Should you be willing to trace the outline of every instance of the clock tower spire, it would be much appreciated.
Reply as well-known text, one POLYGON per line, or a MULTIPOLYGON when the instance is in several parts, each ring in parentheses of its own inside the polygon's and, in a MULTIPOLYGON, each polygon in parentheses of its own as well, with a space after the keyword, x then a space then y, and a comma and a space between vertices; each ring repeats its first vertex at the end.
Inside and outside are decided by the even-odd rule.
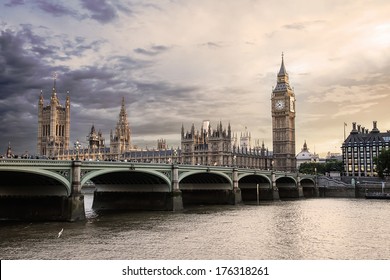
POLYGON ((295 146, 295 94, 289 83, 289 77, 284 64, 284 56, 282 52, 282 59, 280 69, 277 75, 277 83, 272 92, 271 102, 272 104, 272 123, 273 145, 273 151, 274 163, 273 167, 275 170, 290 171, 296 171, 295 146))

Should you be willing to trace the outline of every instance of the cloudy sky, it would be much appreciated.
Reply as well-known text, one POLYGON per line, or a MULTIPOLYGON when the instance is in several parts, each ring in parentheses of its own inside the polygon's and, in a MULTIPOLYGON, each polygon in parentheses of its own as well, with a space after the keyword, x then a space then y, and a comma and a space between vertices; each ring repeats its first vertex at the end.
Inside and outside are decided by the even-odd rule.
POLYGON ((311 151, 319 153, 338 152, 343 140, 344 122, 348 123, 347 135, 354 121, 371 130, 373 120, 378 121, 378 128, 382 131, 390 129, 389 97, 390 93, 390 0, 315 0, 311 1, 263 0, 161 0, 155 1, 133 0, 78 0, 66 1, 44 0, 0 0, 0 154, 5 153, 9 140, 15 153, 36 152, 37 125, 37 104, 41 89, 47 103, 53 84, 53 73, 57 73, 57 88, 61 104, 65 102, 66 91, 70 91, 71 105, 71 145, 77 138, 83 142, 93 124, 104 133, 108 144, 110 130, 115 128, 123 95, 126 101, 133 142, 141 147, 155 147, 157 139, 165 137, 169 146, 179 146, 181 125, 189 130, 192 123, 199 129, 203 120, 210 120, 213 127, 220 121, 226 126, 230 121, 233 130, 239 134, 247 129, 252 134, 252 140, 258 139, 272 150, 271 106, 270 99, 283 52, 288 73, 296 95, 296 149, 298 154, 305 139, 311 151))

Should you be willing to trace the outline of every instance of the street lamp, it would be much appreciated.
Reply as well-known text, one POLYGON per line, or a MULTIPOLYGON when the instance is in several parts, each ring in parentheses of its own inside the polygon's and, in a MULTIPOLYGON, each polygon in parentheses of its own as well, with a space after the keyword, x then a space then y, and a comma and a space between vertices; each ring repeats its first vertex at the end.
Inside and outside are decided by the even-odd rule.
POLYGON ((79 159, 79 150, 81 146, 81 144, 78 139, 77 139, 75 143, 74 142, 74 147, 76 150, 77 151, 76 158, 77 162, 79 159))

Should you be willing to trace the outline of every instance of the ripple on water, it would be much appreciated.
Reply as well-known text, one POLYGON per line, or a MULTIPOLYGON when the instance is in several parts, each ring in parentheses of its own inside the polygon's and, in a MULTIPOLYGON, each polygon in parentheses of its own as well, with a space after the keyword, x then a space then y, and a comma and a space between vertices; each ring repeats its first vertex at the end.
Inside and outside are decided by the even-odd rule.
POLYGON ((159 211, 147 212, 118 212, 96 213, 91 209, 92 201, 86 197, 86 222, 66 223, 1 223, 0 228, 0 258, 5 259, 390 259, 390 230, 387 219, 390 215, 390 201, 371 201, 359 199, 314 199, 274 202, 263 202, 259 205, 217 206, 206 206, 192 207, 180 212, 163 212, 159 211), (57 238, 60 228, 64 229, 62 236, 57 238))

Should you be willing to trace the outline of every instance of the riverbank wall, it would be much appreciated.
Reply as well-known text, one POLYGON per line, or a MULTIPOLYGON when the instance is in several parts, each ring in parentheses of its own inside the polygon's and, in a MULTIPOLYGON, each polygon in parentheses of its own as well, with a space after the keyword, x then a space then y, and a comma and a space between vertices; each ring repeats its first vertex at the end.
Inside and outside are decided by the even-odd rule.
MULTIPOLYGON (((319 197, 348 198, 364 198, 366 192, 382 192, 382 181, 378 178, 371 178, 370 180, 361 178, 351 178, 335 179, 330 177, 324 176, 319 176, 317 180, 317 184, 319 191, 319 197), (351 183, 346 183, 349 181, 351 183)), ((390 182, 383 181, 384 186, 383 191, 390 193, 390 182)))

